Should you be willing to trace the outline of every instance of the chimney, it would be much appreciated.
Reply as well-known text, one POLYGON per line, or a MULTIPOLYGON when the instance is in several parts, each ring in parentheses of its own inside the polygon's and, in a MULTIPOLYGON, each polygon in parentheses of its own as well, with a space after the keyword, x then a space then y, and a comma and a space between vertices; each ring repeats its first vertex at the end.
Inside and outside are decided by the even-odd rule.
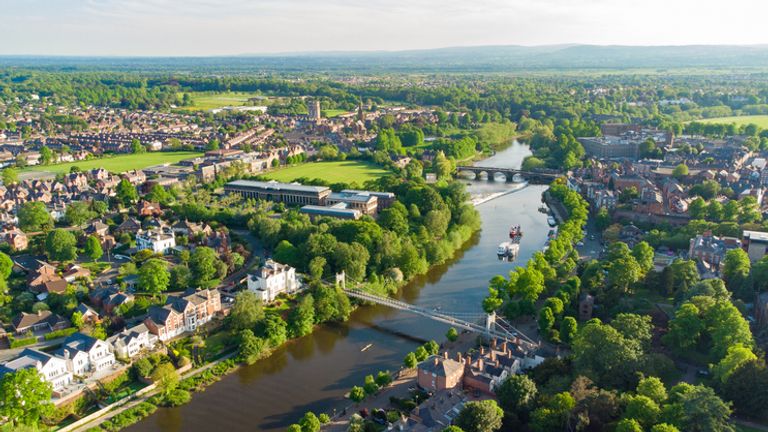
POLYGON ((496 361, 496 352, 492 350, 491 352, 490 350, 490 359, 492 362, 496 361))
POLYGON ((458 352, 456 356, 459 363, 463 363, 463 359, 462 354, 461 352, 458 352))
POLYGON ((481 346, 480 349, 480 354, 481 356, 485 354, 484 346, 481 346))
POLYGON ((444 359, 446 359, 446 361, 449 357, 449 355, 447 351, 445 351, 444 354, 444 359))
POLYGON ((481 357, 478 358, 477 366, 480 371, 483 371, 484 369, 484 365, 483 358, 481 357))
POLYGON ((70 353, 68 349, 64 349, 63 352, 63 356, 65 360, 69 360, 70 357, 70 353))
POLYGON ((506 354, 507 353, 508 345, 506 341, 504 341, 501 346, 500 352, 501 350, 501 352, 506 354))
POLYGON ((496 338, 493 338, 491 342, 491 349, 495 350, 497 347, 497 342, 496 338))
POLYGON ((439 358, 440 357, 436 356, 434 358, 434 364, 436 367, 439 363, 439 358))

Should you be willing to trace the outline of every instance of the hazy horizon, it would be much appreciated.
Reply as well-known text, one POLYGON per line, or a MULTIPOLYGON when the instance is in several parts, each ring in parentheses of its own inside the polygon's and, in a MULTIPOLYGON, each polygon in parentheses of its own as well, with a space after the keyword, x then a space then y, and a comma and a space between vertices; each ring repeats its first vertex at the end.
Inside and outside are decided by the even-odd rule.
POLYGON ((768 37, 761 22, 768 5, 758 0, 733 0, 725 7, 719 2, 649 0, 642 3, 630 0, 489 0, 477 5, 457 0, 372 0, 363 3, 350 0, 186 0, 28 0, 22 1, 0 0, 6 19, 0 30, 0 37, 7 42, 0 50, 0 55, 44 56, 177 57, 262 55, 346 52, 379 52, 514 45, 532 47, 555 45, 649 46, 720 45, 767 45, 768 37))

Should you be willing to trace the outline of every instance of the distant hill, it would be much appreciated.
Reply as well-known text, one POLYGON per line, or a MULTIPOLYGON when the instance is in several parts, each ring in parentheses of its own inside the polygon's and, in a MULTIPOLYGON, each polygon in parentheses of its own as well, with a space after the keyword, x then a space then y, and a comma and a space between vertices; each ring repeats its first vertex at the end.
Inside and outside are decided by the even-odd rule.
POLYGON ((398 51, 320 52, 269 54, 253 54, 225 57, 58 57, 0 56, 0 66, 12 66, 54 68, 85 68, 161 70, 169 71, 190 70, 215 70, 330 71, 510 71, 552 69, 695 68, 768 68, 768 45, 734 46, 717 45, 651 46, 552 45, 548 46, 482 46, 398 51))

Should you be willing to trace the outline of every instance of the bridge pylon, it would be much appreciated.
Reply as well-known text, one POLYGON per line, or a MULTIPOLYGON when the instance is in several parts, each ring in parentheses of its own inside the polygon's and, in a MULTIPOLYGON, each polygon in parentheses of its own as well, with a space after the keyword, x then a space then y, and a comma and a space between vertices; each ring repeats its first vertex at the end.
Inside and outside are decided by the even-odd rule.
POLYGON ((494 329, 496 322, 496 315, 495 311, 492 312, 487 314, 486 319, 486 331, 490 332, 494 329))

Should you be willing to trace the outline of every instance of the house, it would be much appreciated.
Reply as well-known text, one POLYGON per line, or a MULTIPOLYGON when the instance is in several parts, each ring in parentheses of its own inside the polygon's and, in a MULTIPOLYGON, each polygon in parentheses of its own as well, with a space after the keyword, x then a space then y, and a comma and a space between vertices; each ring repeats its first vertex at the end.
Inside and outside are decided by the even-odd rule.
POLYGON ((221 309, 220 292, 216 289, 207 289, 196 292, 192 289, 179 297, 169 297, 166 304, 161 307, 156 306, 150 307, 148 317, 144 322, 151 333, 155 335, 162 341, 166 341, 183 333, 194 331, 197 327, 210 321, 221 309))
POLYGON ((43 261, 36 260, 37 262, 32 264, 34 267, 29 269, 29 273, 27 277, 27 283, 31 291, 36 292, 41 292, 45 283, 58 280, 63 280, 57 273, 56 267, 53 266, 43 261))
POLYGON ((98 313, 94 309, 87 305, 83 303, 79 303, 74 312, 80 313, 84 323, 88 323, 92 324, 100 321, 100 317, 98 313))
POLYGON ((122 305, 134 301, 134 297, 132 294, 123 292, 119 287, 106 287, 104 288, 98 288, 90 292, 90 299, 93 304, 101 307, 104 313, 112 313, 113 310, 122 305))
POLYGON ((465 365, 461 360, 457 361, 448 358, 447 353, 443 356, 435 355, 418 364, 417 369, 417 384, 424 389, 433 392, 460 387, 464 376, 465 365))
POLYGON ((134 218, 128 217, 118 226, 115 231, 117 234, 128 233, 134 233, 138 231, 142 228, 140 222, 134 218))
POLYGON ((705 231, 704 233, 695 237, 690 240, 688 253, 690 258, 698 260, 710 268, 715 274, 719 274, 720 266, 724 261, 727 250, 736 249, 740 247, 740 243, 738 239, 731 237, 719 237, 712 235, 712 231, 705 231))
POLYGON ((102 238, 108 235, 109 231, 109 226, 101 221, 94 221, 85 229, 85 233, 89 235, 94 235, 98 237, 98 238, 102 238))
POLYGON ((73 378, 72 373, 68 370, 66 360, 54 356, 34 349, 27 348, 22 351, 18 357, 0 366, 0 378, 7 373, 12 373, 22 369, 36 368, 44 380, 50 383, 53 389, 55 395, 60 395, 63 390, 71 383, 73 378))
POLYGON ((112 352, 110 344, 106 342, 81 333, 76 333, 66 338, 61 348, 55 351, 55 355, 62 358, 66 361, 67 368, 73 375, 80 376, 85 376, 105 370, 115 364, 115 357, 112 352))
POLYGON ((186 219, 177 223, 172 226, 173 232, 178 235, 193 236, 200 234, 206 235, 210 235, 213 231, 211 227, 207 224, 203 223, 198 223, 190 222, 186 219))
POLYGON ((158 340, 157 336, 151 333, 146 325, 142 323, 129 329, 125 329, 106 340, 113 346, 115 355, 121 358, 132 358, 145 349, 152 349, 158 340))
POLYGON ((139 204, 138 208, 138 212, 139 216, 144 217, 156 217, 162 215, 163 211, 159 203, 142 200, 139 204))
POLYGON ((145 250, 150 250, 155 253, 164 254, 170 253, 170 250, 176 246, 175 236, 172 230, 165 228, 156 228, 158 229, 139 230, 136 235, 136 247, 138 251, 145 250))
POLYGON ((84 278, 88 278, 91 276, 91 272, 88 269, 75 264, 73 264, 66 270, 62 276, 64 280, 71 283, 78 279, 84 278))
POLYGON ((19 251, 26 250, 28 246, 28 239, 25 233, 19 229, 14 227, 8 228, 7 227, 0 231, 0 240, 9 244, 14 251, 19 251))
POLYGON ((69 321, 58 315, 46 310, 35 313, 28 313, 22 312, 12 319, 12 324, 17 334, 22 334, 29 331, 36 332, 40 331, 47 332, 63 329, 69 327, 69 321))
POLYGON ((295 292, 299 286, 294 268, 284 264, 279 263, 269 258, 256 274, 249 274, 247 278, 247 285, 249 290, 253 292, 265 303, 271 303, 279 294, 295 292))

